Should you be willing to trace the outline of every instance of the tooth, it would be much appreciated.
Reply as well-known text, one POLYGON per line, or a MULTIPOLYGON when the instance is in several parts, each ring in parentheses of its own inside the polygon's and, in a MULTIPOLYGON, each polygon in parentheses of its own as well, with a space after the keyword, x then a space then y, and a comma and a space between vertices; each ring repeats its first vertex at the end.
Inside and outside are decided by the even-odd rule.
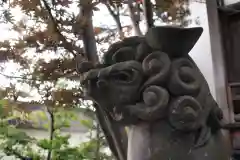
POLYGON ((122 119, 123 118, 122 113, 118 114, 119 113, 114 114, 116 115, 116 120, 118 120, 118 121, 122 119))

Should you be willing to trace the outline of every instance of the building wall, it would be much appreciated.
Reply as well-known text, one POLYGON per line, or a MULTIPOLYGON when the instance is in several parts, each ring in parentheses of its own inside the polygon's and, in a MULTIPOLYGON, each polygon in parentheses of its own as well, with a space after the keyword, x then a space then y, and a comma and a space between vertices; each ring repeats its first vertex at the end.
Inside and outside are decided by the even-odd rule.
MULTIPOLYGON (((202 3, 195 3, 193 2, 190 7, 191 7, 192 17, 193 20, 199 17, 200 25, 202 28, 203 26, 204 31, 202 35, 197 43, 190 53, 191 56, 194 60, 198 66, 205 77, 209 85, 211 92, 215 98, 216 96, 215 86, 214 79, 213 68, 211 51, 210 42, 209 30, 208 23, 208 19, 207 14, 206 5, 202 3)), ((190 26, 198 26, 194 24, 193 24, 190 26)))

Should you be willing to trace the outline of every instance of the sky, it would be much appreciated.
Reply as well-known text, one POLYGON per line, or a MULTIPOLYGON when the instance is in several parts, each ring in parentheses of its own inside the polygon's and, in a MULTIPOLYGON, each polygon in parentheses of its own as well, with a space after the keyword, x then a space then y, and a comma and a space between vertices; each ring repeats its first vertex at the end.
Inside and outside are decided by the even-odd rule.
MULTIPOLYGON (((203 35, 202 35, 197 43, 190 53, 190 54, 197 64, 205 76, 210 86, 210 88, 214 96, 215 96, 214 82, 212 64, 212 60, 210 48, 210 42, 208 26, 207 16, 205 4, 193 2, 190 5, 191 15, 190 19, 196 20, 194 19, 199 18, 200 24, 204 29, 203 35)), ((104 27, 105 26, 111 28, 116 26, 115 22, 111 16, 110 15, 107 9, 103 5, 99 7, 102 11, 95 12, 93 18, 93 22, 94 26, 100 26, 104 27)), ((0 41, 10 39, 17 38, 18 34, 11 30, 9 30, 9 26, 5 24, 0 24, 0 28, 1 32, 0 41)), ((4 73, 4 74, 17 76, 17 73, 13 73, 16 69, 16 65, 12 63, 8 63, 7 65, 7 69, 4 73)), ((0 86, 5 86, 9 84, 9 80, 5 77, 1 75, 0 74, 1 83, 0 81, 0 86)), ((125 16, 126 17, 121 17, 121 21, 123 25, 131 24, 130 18, 125 16)), ((21 19, 22 17, 19 11, 19 9, 13 10, 13 14, 17 20, 21 19)), ((145 30, 145 25, 143 20, 140 25, 140 27, 144 32, 145 30)), ((70 11, 78 12, 78 9, 73 7, 70 11)), ((199 26, 194 23, 187 27, 192 27, 199 26)), ((25 90, 26 90, 26 86, 22 86, 25 90)), ((162 25, 160 24, 155 24, 158 25, 162 25)))

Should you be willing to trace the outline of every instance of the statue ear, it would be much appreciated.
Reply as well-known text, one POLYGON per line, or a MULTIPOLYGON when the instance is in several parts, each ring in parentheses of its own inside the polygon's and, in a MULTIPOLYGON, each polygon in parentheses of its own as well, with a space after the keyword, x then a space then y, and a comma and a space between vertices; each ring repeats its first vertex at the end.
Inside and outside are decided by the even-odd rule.
POLYGON ((118 62, 122 62, 130 60, 134 60, 135 58, 135 50, 133 48, 129 47, 122 47, 124 48, 120 48, 117 52, 115 52, 112 57, 113 62, 117 63, 118 62))
MULTIPOLYGON (((104 53, 103 58, 103 63, 106 65, 110 65, 114 64, 113 59, 112 59, 114 54, 120 49, 124 47, 132 47, 130 48, 135 49, 138 45, 144 41, 144 38, 142 37, 134 36, 132 37, 128 37, 124 39, 121 41, 115 43, 111 45, 107 51, 107 52, 104 53)), ((121 59, 127 58, 128 59, 129 57, 130 56, 125 54, 120 56, 120 54, 118 53, 114 56, 118 55, 116 56, 121 59)))
POLYGON ((160 50, 163 52, 167 53, 171 57, 181 57, 187 55, 194 46, 203 32, 203 28, 201 27, 189 28, 185 28, 169 26, 157 26, 159 27, 154 27, 149 29, 145 36, 146 38, 147 44, 155 50, 160 50))

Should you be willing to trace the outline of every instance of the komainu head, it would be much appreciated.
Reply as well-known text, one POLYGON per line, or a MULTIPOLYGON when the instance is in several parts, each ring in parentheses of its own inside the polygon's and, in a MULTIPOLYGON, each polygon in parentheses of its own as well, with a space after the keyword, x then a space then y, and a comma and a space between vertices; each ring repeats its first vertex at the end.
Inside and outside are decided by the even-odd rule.
MULTIPOLYGON (((163 160, 168 160, 171 149, 180 149, 179 154, 173 155, 172 160, 180 156, 185 155, 192 149, 203 146, 211 139, 212 135, 220 130, 220 121, 223 117, 222 112, 213 98, 210 92, 207 82, 197 66, 188 54, 199 38, 202 32, 202 28, 182 28, 165 26, 167 27, 155 27, 150 29, 144 37, 133 37, 127 38, 122 41, 112 44, 106 53, 102 64, 96 67, 89 67, 88 63, 82 63, 81 67, 82 75, 82 83, 84 84, 89 96, 101 107, 111 114, 113 119, 127 125, 136 125, 142 122, 146 122, 154 125, 153 134, 158 133, 152 141, 153 148, 152 155, 157 154, 163 160)), ((182 156, 186 160, 197 160, 199 159, 182 156)), ((188 156, 194 156, 190 152, 188 156)))

